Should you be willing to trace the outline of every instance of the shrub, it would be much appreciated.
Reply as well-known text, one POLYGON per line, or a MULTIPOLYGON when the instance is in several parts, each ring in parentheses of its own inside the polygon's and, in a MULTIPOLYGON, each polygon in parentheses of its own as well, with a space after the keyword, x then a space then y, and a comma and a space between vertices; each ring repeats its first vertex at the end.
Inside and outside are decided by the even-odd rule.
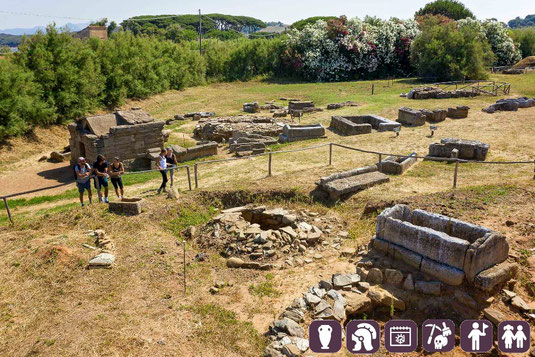
POLYGON ((411 49, 411 60, 421 76, 434 78, 441 80, 484 79, 488 77, 486 67, 490 65, 494 58, 489 45, 482 33, 474 26, 467 25, 457 28, 455 23, 440 24, 429 20, 422 27, 422 31, 413 41, 411 49))
POLYGON ((515 29, 512 31, 512 35, 514 42, 518 44, 519 49, 523 58, 530 56, 535 56, 535 27, 529 27, 527 28, 515 29))
POLYGON ((432 2, 427 4, 422 8, 415 13, 415 17, 426 15, 442 15, 455 20, 458 20, 466 18, 475 18, 474 14, 463 4, 455 0, 436 0, 432 2))
POLYGON ((24 134, 34 126, 39 125, 45 125, 55 122, 55 116, 54 111, 41 100, 42 91, 39 85, 33 81, 33 77, 32 73, 24 70, 19 66, 15 65, 8 60, 0 60, 0 141, 9 136, 24 134))

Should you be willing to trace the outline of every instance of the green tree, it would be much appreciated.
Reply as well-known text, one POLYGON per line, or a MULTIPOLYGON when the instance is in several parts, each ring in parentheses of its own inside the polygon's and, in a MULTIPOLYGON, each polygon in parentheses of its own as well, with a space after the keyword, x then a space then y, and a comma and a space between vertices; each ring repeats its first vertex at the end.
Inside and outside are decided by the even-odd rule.
POLYGON ((7 60, 0 60, 0 141, 9 136, 17 135, 26 133, 33 127, 39 125, 46 125, 55 122, 55 115, 53 109, 41 100, 42 95, 42 91, 39 85, 33 81, 32 73, 24 70, 20 67, 7 60))
POLYGON ((475 16, 465 5, 458 1, 454 0, 436 0, 429 3, 415 13, 415 17, 417 17, 429 14, 432 15, 442 15, 450 18, 456 20, 467 18, 475 18, 475 16))
POLYGON ((88 43, 74 38, 69 33, 59 33, 54 25, 49 25, 45 33, 40 32, 24 40, 14 58, 15 62, 27 71, 31 71, 35 80, 42 89, 42 99, 49 106, 54 108, 59 122, 71 120, 82 116, 99 105, 103 84, 100 74, 100 67, 94 52, 90 47, 88 43))
POLYGON ((535 56, 535 27, 524 28, 514 29, 512 32, 512 36, 514 41, 518 46, 521 52, 523 58, 530 56, 535 56))
POLYGON ((442 24, 428 20, 422 27, 422 31, 414 40, 411 47, 411 61, 421 76, 434 78, 441 80, 484 79, 488 77, 487 67, 493 63, 494 56, 486 39, 482 33, 473 26, 464 26, 458 29, 455 23, 442 24))
POLYGON ((118 29, 118 26, 116 22, 114 21, 112 21, 108 26, 107 30, 108 36, 109 36, 118 29))
POLYGON ((290 27, 293 29, 296 29, 300 31, 307 25, 316 23, 319 20, 325 20, 323 21, 327 22, 330 20, 337 19, 337 17, 333 16, 318 16, 314 17, 311 17, 294 22, 290 27))

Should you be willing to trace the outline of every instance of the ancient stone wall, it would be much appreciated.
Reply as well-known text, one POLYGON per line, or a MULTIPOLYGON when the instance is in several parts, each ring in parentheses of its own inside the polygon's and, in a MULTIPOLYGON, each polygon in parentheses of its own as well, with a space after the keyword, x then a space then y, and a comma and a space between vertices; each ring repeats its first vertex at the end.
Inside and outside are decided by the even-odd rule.
POLYGON ((217 155, 218 146, 217 142, 208 142, 206 143, 199 143, 196 145, 188 148, 184 148, 177 145, 173 145, 172 148, 176 156, 178 162, 184 162, 197 159, 203 157, 213 156, 217 155))
POLYGON ((420 126, 425 124, 426 118, 425 114, 418 110, 406 107, 403 107, 398 110, 398 117, 397 121, 402 124, 410 126, 420 126))
MULTIPOLYGON (((464 281, 473 285, 477 275, 486 270, 504 262, 508 256, 509 246, 504 236, 487 228, 454 219, 449 217, 420 210, 412 210, 404 205, 397 205, 385 210, 378 216, 376 234, 371 243, 372 247, 402 261, 428 275, 432 276, 449 285, 461 285, 464 281)), ((491 288, 500 278, 490 281, 486 280, 487 288, 491 288)))
POLYGON ((400 157, 390 156, 385 159, 380 163, 377 164, 379 171, 386 174, 399 175, 404 173, 413 165, 417 162, 416 158, 417 154, 414 152, 409 155, 404 157, 400 157))
POLYGON ((452 153, 454 149, 458 149, 458 158, 465 160, 470 160, 485 161, 490 145, 477 141, 449 138, 443 138, 440 143, 434 143, 429 146, 429 150, 428 157, 438 157, 451 158, 453 157, 452 153))
POLYGON ((286 124, 283 128, 282 133, 279 137, 279 142, 283 143, 286 142, 291 142, 295 141, 312 139, 324 137, 325 135, 325 128, 321 124, 301 125, 290 125, 286 124))
POLYGON ((144 202, 143 198, 123 198, 118 201, 110 201, 109 206, 109 210, 114 213, 126 215, 136 215, 141 213, 144 202))
POLYGON ((468 114, 470 108, 467 106, 458 106, 456 107, 448 108, 447 117, 454 119, 460 119, 465 118, 469 115, 468 114))
POLYGON ((335 131, 343 135, 354 135, 371 133, 372 129, 379 131, 391 131, 400 126, 400 124, 388 119, 376 115, 368 114, 369 115, 353 116, 332 116, 330 127, 335 131))
POLYGON ((324 192, 328 195, 330 200, 337 200, 352 193, 365 189, 369 187, 389 181, 388 176, 378 171, 377 164, 368 166, 347 171, 333 174, 329 176, 321 178, 317 183, 317 190, 320 192, 324 192))

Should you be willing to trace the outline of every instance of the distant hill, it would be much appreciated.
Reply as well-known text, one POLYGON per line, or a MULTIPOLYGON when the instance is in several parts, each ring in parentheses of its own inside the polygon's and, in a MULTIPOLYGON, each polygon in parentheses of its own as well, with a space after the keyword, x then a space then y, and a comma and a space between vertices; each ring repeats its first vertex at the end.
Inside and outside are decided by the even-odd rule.
POLYGON ((508 23, 509 27, 514 28, 526 27, 535 26, 535 14, 531 14, 533 15, 528 15, 523 19, 519 17, 517 17, 514 19, 509 21, 508 23))
POLYGON ((22 40, 22 36, 12 35, 8 34, 0 33, 0 46, 17 47, 20 43, 22 40))
MULTIPOLYGON (((38 32, 39 30, 44 31, 46 28, 46 26, 37 26, 30 28, 18 28, 4 29, 0 29, 0 33, 10 35, 14 35, 18 36, 25 35, 32 35, 38 32)), ((69 31, 76 32, 81 30, 89 25, 89 23, 85 23, 77 24, 67 23, 66 25, 58 27, 58 29, 63 29, 68 27, 69 31)))

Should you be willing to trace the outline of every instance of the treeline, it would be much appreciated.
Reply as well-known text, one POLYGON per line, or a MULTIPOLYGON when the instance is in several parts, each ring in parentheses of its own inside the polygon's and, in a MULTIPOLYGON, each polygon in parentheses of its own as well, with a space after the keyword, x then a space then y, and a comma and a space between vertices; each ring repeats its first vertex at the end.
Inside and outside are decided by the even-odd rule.
POLYGON ((17 47, 22 41, 23 36, 13 35, 8 34, 0 33, 0 46, 17 47))
POLYGON ((0 61, 0 139, 24 133, 35 126, 68 122, 96 109, 104 106, 112 108, 121 104, 127 98, 143 98, 172 89, 178 90, 186 87, 217 81, 247 80, 254 76, 268 74, 283 75, 283 70, 279 57, 283 45, 281 39, 269 40, 263 39, 253 40, 241 39, 223 42, 216 40, 205 41, 201 56, 196 43, 177 44, 170 41, 159 41, 147 36, 138 36, 126 31, 115 32, 106 42, 95 39, 84 41, 73 38, 69 33, 59 33, 53 26, 49 26, 46 33, 39 33, 24 40, 19 47, 19 51, 0 61))
POLYGON ((514 19, 509 21, 508 24, 510 28, 517 28, 535 26, 535 14, 531 14, 533 15, 528 15, 523 19, 519 17, 517 17, 514 19))

